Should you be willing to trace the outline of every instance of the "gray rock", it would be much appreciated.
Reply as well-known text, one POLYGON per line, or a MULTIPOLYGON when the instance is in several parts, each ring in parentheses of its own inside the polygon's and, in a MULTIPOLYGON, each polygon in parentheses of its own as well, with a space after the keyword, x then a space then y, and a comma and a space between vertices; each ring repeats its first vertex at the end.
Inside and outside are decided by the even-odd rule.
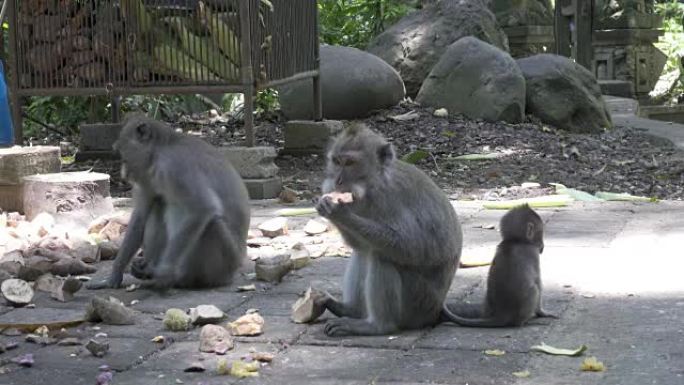
POLYGON ((541 54, 517 60, 519 66, 526 80, 526 104, 527 112, 536 116, 544 122, 565 130, 577 133, 589 133, 612 127, 612 121, 605 102, 602 97, 600 87, 594 75, 582 66, 565 57, 551 54, 541 54))
POLYGON ((415 100, 422 105, 447 108, 451 112, 460 112, 474 119, 483 119, 489 121, 503 121, 517 123, 523 120, 525 113, 525 79, 514 59, 507 52, 471 36, 458 40, 447 49, 424 82, 415 100))
MULTIPOLYGON (((377 57, 366 52, 351 47, 331 46, 321 46, 320 51, 321 81, 323 112, 323 117, 327 119, 350 119, 361 118, 369 115, 371 111, 394 106, 403 99, 405 94, 404 85, 401 78, 395 70, 377 57)), ((312 79, 287 84, 279 88, 281 109, 285 116, 289 119, 313 119, 313 84, 312 79)))
POLYGON ((293 269, 293 262, 291 261, 289 252, 283 254, 279 254, 268 257, 261 257, 256 261, 255 268, 256 278, 259 280, 269 282, 280 282, 287 273, 293 269))
POLYGON ((208 353, 215 352, 219 348, 226 348, 229 350, 233 348, 234 344, 233 339, 229 331, 224 326, 212 325, 211 324, 203 326, 200 332, 200 342, 199 351, 208 353))
POLYGON ((490 7, 495 14, 497 20, 501 26, 506 27, 536 25, 553 26, 553 8, 549 0, 531 0, 520 2, 514 2, 510 0, 492 0, 490 7))
POLYGON ((474 36, 508 52, 508 37, 498 25, 494 15, 481 0, 443 0, 422 10, 409 14, 370 42, 367 50, 383 59, 399 72, 405 84, 407 95, 413 97, 417 94, 424 80, 449 46, 464 36, 474 36))
POLYGON ((274 162, 277 155, 275 148, 267 146, 247 147, 242 147, 233 146, 229 147, 219 147, 219 151, 226 157, 242 178, 253 179, 268 178, 275 177, 278 172, 278 168, 274 162))
POLYGON ((86 309, 87 319, 93 322, 97 322, 100 320, 104 323, 110 325, 131 325, 135 323, 133 311, 125 306, 121 301, 113 297, 104 298, 100 297, 95 297, 91 299, 90 306, 86 309))

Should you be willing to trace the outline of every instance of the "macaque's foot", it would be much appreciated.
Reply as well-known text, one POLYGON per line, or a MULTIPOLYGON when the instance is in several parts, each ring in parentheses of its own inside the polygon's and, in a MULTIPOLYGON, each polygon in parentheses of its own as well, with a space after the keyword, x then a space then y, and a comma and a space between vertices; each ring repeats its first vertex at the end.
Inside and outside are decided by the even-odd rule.
POLYGON ((132 261, 131 267, 131 275, 138 279, 143 280, 148 280, 153 278, 152 270, 148 261, 144 258, 137 258, 132 261))
POLYGON ((557 315, 553 313, 551 313, 543 309, 539 309, 536 313, 536 316, 540 318, 551 318, 558 319, 561 318, 557 315))
POLYGON ((107 279, 89 282, 85 285, 86 289, 93 290, 97 290, 111 288, 116 289, 121 287, 123 279, 123 274, 118 274, 112 273, 112 275, 107 279))
POLYGON ((326 335, 333 337, 339 337, 355 335, 380 335, 389 334, 392 330, 385 330, 381 329, 375 325, 370 323, 365 319, 354 319, 353 318, 342 318, 332 319, 327 322, 324 330, 326 335))

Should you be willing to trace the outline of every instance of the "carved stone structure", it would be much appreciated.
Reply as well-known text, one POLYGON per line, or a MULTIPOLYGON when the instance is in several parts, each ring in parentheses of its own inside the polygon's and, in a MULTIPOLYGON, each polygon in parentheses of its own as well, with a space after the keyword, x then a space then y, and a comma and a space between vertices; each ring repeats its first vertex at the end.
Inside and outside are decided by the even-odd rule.
POLYGON ((653 89, 661 74, 668 57, 653 45, 663 33, 659 28, 662 22, 661 18, 653 13, 653 0, 595 0, 594 14, 593 18, 594 24, 593 45, 594 49, 593 70, 599 81, 603 84, 605 93, 613 94, 626 92, 625 85, 629 85, 629 95, 619 95, 640 98, 647 97, 649 92, 653 89), (619 86, 624 90, 611 89, 619 86))
POLYGON ((511 55, 516 58, 524 57, 553 51, 554 41, 554 29, 553 11, 549 0, 526 0, 513 3, 509 0, 493 0, 490 4, 490 8, 495 14, 498 22, 508 36, 511 55))

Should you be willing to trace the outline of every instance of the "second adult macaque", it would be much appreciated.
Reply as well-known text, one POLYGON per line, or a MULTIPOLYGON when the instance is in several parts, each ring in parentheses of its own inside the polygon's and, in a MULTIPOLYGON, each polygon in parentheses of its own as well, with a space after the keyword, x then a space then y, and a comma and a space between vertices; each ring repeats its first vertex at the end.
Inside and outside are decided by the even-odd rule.
POLYGON ((131 116, 125 123, 115 147, 121 154, 123 177, 132 183, 134 190, 134 210, 120 249, 114 262, 112 274, 107 280, 91 282, 89 289, 116 288, 121 286, 125 268, 142 245, 143 258, 135 261, 130 271, 138 278, 150 280, 147 285, 157 288, 182 287, 202 288, 229 284, 246 255, 246 241, 250 218, 247 190, 239 175, 226 159, 212 146, 203 140, 178 133, 163 123, 140 116, 131 116))

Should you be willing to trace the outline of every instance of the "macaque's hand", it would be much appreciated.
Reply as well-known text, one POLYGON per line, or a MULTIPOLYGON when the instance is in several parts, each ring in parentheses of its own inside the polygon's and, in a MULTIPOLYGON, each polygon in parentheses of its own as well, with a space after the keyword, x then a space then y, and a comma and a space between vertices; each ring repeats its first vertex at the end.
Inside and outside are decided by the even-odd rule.
POLYGON ((322 216, 330 219, 344 215, 348 208, 347 205, 353 202, 352 193, 340 193, 334 192, 322 195, 316 204, 316 211, 322 216))

